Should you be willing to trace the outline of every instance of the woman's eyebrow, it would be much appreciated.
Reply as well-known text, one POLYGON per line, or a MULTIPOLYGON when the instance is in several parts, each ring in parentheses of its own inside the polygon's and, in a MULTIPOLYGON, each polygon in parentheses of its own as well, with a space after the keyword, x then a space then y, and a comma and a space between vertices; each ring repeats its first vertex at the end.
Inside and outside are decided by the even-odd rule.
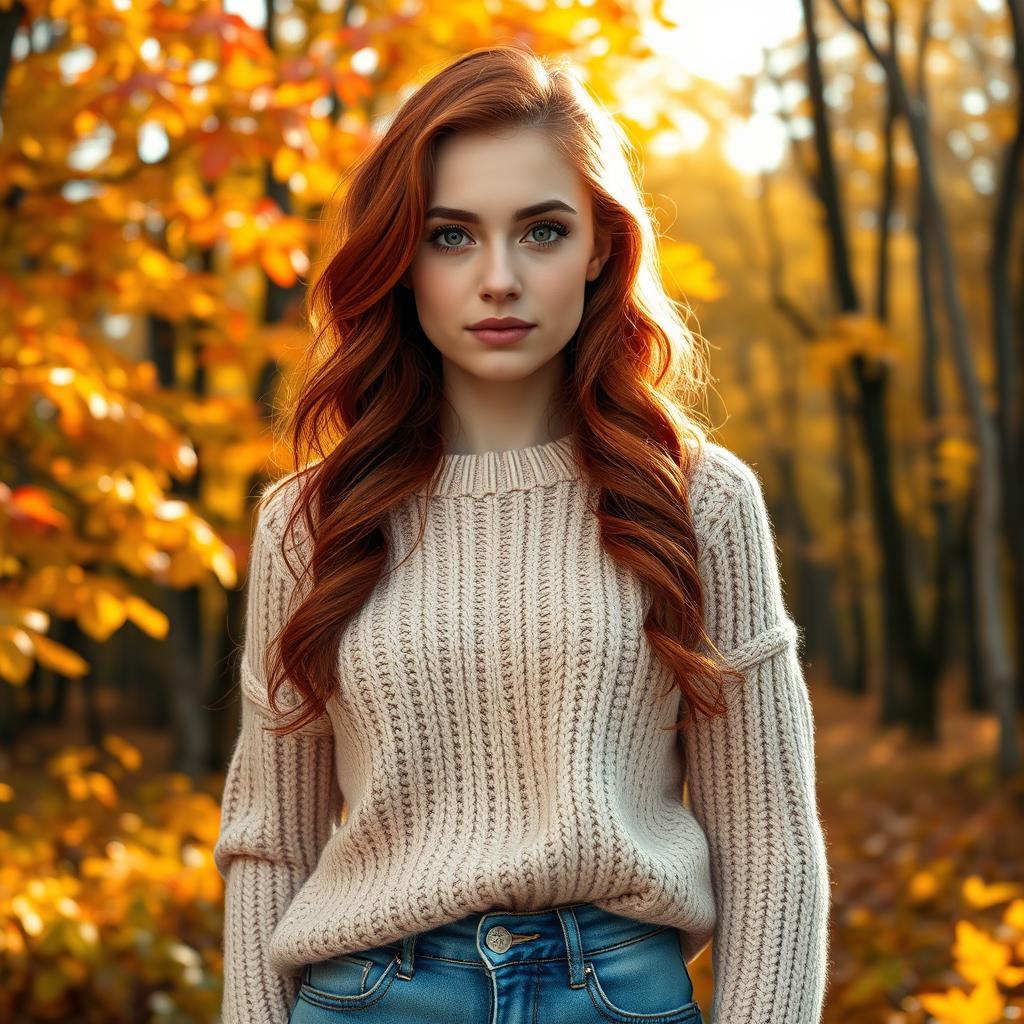
MULTIPOLYGON (((562 211, 572 214, 577 214, 576 210, 561 200, 551 199, 519 209, 514 214, 514 221, 519 221, 540 214, 553 211, 562 211)), ((471 211, 442 206, 434 206, 427 211, 425 219, 436 217, 459 220, 479 224, 480 220, 479 216, 471 211)))

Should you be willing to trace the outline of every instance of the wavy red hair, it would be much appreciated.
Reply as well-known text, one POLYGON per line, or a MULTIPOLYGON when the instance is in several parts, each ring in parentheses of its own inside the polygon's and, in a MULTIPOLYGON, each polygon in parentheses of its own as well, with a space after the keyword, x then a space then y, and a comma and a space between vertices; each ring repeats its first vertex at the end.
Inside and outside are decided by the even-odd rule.
POLYGON ((440 357, 419 326, 412 293, 398 283, 420 245, 437 144, 452 133, 507 127, 541 128, 582 176, 592 194, 595 232, 612 236, 612 251, 598 279, 587 283, 582 320, 567 349, 569 373, 559 398, 568 413, 576 456, 587 478, 599 486, 600 536, 605 550, 646 584, 653 598, 643 629, 655 653, 671 669, 687 708, 710 716, 725 713, 720 687, 726 675, 739 675, 697 648, 719 653, 704 630, 702 590, 687 485, 688 472, 707 438, 692 409, 704 397, 705 356, 680 307, 665 291, 660 276, 657 236, 640 187, 640 160, 628 137, 573 73, 565 58, 541 58, 523 45, 511 44, 473 49, 429 78, 396 111, 386 129, 355 162, 345 177, 323 269, 307 295, 314 342, 295 393, 290 432, 300 485, 285 536, 301 514, 312 542, 300 579, 306 591, 268 652, 269 705, 278 712, 277 693, 287 681, 301 700, 290 722, 273 730, 284 735, 320 717, 336 687, 337 643, 344 625, 374 590, 386 565, 384 522, 392 505, 431 482, 445 450, 439 418, 443 401, 440 357))

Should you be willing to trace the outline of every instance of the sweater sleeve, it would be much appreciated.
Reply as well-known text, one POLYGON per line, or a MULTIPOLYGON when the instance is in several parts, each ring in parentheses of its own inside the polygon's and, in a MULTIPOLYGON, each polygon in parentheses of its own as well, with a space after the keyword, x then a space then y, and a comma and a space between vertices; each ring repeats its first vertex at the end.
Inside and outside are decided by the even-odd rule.
POLYGON ((723 688, 728 715, 714 718, 697 717, 683 739, 690 806, 708 839, 717 915, 712 941, 713 999, 707 1024, 819 1024, 827 973, 827 938, 830 890, 825 844, 817 809, 813 717, 797 649, 799 633, 784 604, 774 540, 759 481, 753 470, 729 452, 716 503, 720 505, 700 556, 707 631, 728 664, 743 674, 742 687, 726 679, 723 688))
MULTIPOLYGON (((333 732, 327 715, 286 736, 276 736, 263 729, 276 721, 269 706, 267 682, 261 666, 266 645, 283 625, 294 580, 279 551, 276 523, 282 514, 274 506, 264 506, 259 513, 249 561, 244 642, 241 663, 241 724, 225 777, 219 836, 213 851, 215 864, 225 883, 224 954, 223 1024, 286 1024, 301 978, 277 974, 267 960, 272 933, 296 893, 313 870, 340 811, 342 798, 335 778, 333 732)), ((279 693, 279 704, 286 708, 297 701, 297 693, 286 684, 279 693)))

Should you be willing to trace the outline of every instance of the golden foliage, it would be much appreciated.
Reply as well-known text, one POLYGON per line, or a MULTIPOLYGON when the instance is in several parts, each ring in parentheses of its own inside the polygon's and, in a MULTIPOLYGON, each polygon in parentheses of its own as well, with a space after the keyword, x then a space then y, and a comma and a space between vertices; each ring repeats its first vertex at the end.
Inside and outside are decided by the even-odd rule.
POLYGON ((1007 997, 1001 989, 1009 991, 1024 988, 1024 899, 1013 896, 1023 890, 1020 885, 1003 884, 987 885, 980 877, 972 876, 964 882, 965 899, 980 907, 987 907, 1013 900, 1004 912, 998 934, 990 934, 967 919, 956 921, 956 937, 952 949, 956 972, 972 987, 967 991, 954 987, 942 992, 921 994, 920 1001, 924 1008, 941 1024, 997 1024, 1006 1019, 1007 997))
MULTIPOLYGON (((275 475, 279 467, 256 394, 270 360, 286 368, 303 348, 307 331, 292 312, 282 324, 262 324, 265 288, 303 285, 312 264, 320 205, 329 202, 374 134, 374 124, 417 78, 454 55, 492 40, 520 36, 539 53, 570 53, 605 100, 614 96, 617 65, 600 59, 610 50, 637 59, 645 55, 640 12, 619 0, 592 0, 585 19, 565 5, 508 4, 493 9, 463 2, 401 14, 386 4, 372 5, 363 25, 339 27, 338 15, 311 7, 296 9, 306 28, 301 46, 276 40, 209 0, 111 5, 29 0, 26 20, 59 19, 60 30, 43 32, 47 42, 14 54, 6 82, 0 154, 0 194, 17 197, 4 214, 0 282, 0 441, 19 458, 0 494, 0 682, 23 683, 37 661, 68 677, 83 675, 83 660, 45 636, 52 614, 72 618, 93 638, 106 639, 130 620, 153 637, 167 634, 165 617, 132 591, 132 578, 179 588, 208 581, 235 586, 237 543, 221 540, 203 505, 221 514, 220 528, 245 536, 244 503, 223 497, 229 482, 240 492, 254 472, 275 475), (174 485, 192 479, 202 459, 204 489, 193 504, 169 499, 174 485), (161 383, 154 359, 166 343, 174 380, 161 383), (268 169, 289 200, 266 192, 268 169), (166 333, 155 343, 145 328, 159 324, 166 333), (375 54, 376 71, 353 59, 375 54), (146 149, 143 139, 160 139, 161 151, 146 149), (206 374, 201 395, 194 387, 200 370, 206 374), (34 623, 16 622, 27 609, 34 623)), ((690 246, 669 242, 664 256, 677 288, 708 299, 719 292, 712 265, 690 246)))
POLYGON ((132 778, 142 765, 142 753, 122 737, 108 734, 100 747, 67 747, 50 759, 43 772, 24 770, 0 785, 0 977, 0 1019, 55 1019, 89 1005, 92 1014, 110 1024, 138 1024, 140 1007, 149 1006, 149 1020, 174 1012, 183 1020, 214 1020, 220 1005, 222 962, 220 935, 223 886, 211 856, 219 825, 219 807, 211 794, 195 790, 187 778, 174 773, 146 779, 132 778))
POLYGON ((725 294, 725 285, 716 275, 715 265, 701 253, 700 247, 693 243, 664 240, 660 248, 661 265, 666 290, 676 298, 702 299, 708 301, 717 300, 725 294))
MULTIPOLYGON (((823 1023, 864 1024, 974 1024, 1015 1020, 1024 1009, 1024 879, 1021 875, 1020 809, 1024 802, 1024 780, 1000 780, 986 757, 946 756, 953 766, 945 768, 937 750, 910 750, 872 732, 875 723, 850 712, 849 701, 818 690, 816 713, 823 759, 818 774, 832 883, 829 989, 823 1023)), ((945 726, 964 745, 975 729, 958 719, 945 726)))

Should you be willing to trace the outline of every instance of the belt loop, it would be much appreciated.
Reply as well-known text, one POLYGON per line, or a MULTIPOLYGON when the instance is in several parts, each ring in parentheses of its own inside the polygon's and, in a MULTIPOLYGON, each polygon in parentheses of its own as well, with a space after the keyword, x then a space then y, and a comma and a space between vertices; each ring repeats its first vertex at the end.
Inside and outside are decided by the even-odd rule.
POLYGON ((582 988, 586 984, 581 936, 578 921, 571 905, 564 908, 555 908, 561 924, 566 945, 566 949, 569 968, 569 988, 582 988))
POLYGON ((414 956, 413 954, 417 933, 404 936, 402 940, 402 951, 401 962, 397 974, 398 977, 408 980, 413 977, 414 965, 413 967, 414 956))

